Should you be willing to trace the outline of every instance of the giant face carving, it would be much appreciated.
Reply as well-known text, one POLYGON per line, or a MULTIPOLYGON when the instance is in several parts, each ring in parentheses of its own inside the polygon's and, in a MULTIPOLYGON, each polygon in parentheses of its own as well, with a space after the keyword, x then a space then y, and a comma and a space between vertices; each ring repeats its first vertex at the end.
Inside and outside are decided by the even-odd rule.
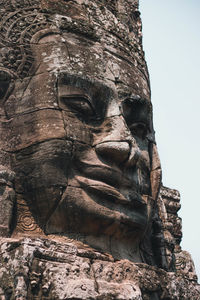
POLYGON ((61 36, 59 32, 41 31, 32 38, 31 49, 34 60, 32 71, 33 75, 22 80, 16 79, 14 88, 4 105, 7 118, 5 128, 11 128, 7 138, 10 149, 13 153, 13 168, 16 174, 17 212, 15 234, 26 232, 38 232, 48 234, 62 234, 77 239, 81 235, 87 243, 93 237, 102 239, 129 240, 137 248, 148 227, 151 216, 151 211, 157 190, 158 183, 154 186, 154 177, 153 172, 159 167, 154 163, 156 150, 153 137, 152 114, 148 83, 144 75, 129 61, 105 48, 99 43, 90 41, 73 33, 65 33, 61 36))

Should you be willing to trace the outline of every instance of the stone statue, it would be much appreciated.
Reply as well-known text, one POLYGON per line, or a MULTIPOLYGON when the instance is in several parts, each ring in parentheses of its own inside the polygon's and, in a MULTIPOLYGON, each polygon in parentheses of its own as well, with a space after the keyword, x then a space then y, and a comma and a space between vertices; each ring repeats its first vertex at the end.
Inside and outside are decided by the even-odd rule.
MULTIPOLYGON (((161 182, 161 170, 153 129, 149 78, 142 48, 141 23, 137 0, 99 1, 78 0, 74 1, 57 0, 2 0, 0 11, 1 18, 0 29, 0 115, 1 119, 0 168, 1 195, 0 200, 0 233, 2 237, 2 260, 0 292, 2 299, 180 299, 161 296, 160 286, 150 290, 141 287, 138 282, 142 283, 141 276, 137 275, 140 271, 153 278, 155 284, 157 276, 165 277, 168 271, 175 271, 176 252, 180 254, 180 235, 172 232, 173 224, 178 224, 179 219, 176 215, 179 208, 179 198, 169 202, 164 202, 162 192, 159 197, 161 182), (173 207, 174 220, 168 220, 166 208, 173 207), (10 270, 5 274, 4 269, 10 270)), ((196 280, 194 266, 190 270, 192 282, 196 280)), ((195 296, 199 294, 195 285, 195 296)))

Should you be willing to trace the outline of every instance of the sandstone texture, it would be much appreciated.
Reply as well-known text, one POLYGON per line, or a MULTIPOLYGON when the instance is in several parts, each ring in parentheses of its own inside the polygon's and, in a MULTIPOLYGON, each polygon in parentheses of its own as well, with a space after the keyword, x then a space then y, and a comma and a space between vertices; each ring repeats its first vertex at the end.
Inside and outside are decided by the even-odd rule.
POLYGON ((161 167, 155 139, 149 77, 142 44, 142 26, 137 0, 7 0, 0 0, 0 300, 12 299, 75 299, 196 300, 200 299, 200 291, 191 255, 180 248, 182 233, 181 221, 177 213, 180 208, 180 196, 178 191, 163 187, 161 179, 161 167))
POLYGON ((159 251, 163 254, 165 248, 168 255, 164 257, 170 264, 170 269, 165 270, 145 263, 134 263, 126 259, 118 260, 114 259, 112 255, 100 252, 96 249, 89 247, 86 243, 76 241, 63 236, 34 237, 6 238, 1 238, 1 266, 0 273, 1 291, 2 299, 105 299, 156 300, 160 299, 181 300, 187 300, 189 299, 198 300, 200 295, 200 287, 197 283, 197 278, 191 256, 186 251, 182 251, 179 245, 181 233, 180 219, 177 215, 177 205, 180 201, 179 192, 162 186, 159 196, 159 203, 163 205, 159 207, 159 211, 165 214, 165 218, 161 215, 163 233, 162 246, 159 251), (171 224, 173 220, 177 226, 171 224))

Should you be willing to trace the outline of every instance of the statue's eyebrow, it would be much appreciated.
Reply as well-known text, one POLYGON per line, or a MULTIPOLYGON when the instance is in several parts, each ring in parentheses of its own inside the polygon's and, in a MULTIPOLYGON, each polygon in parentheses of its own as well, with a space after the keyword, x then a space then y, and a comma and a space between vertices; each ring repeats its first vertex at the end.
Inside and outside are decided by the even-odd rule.
POLYGON ((76 87, 86 91, 92 94, 95 94, 97 90, 98 91, 101 93, 105 93, 110 96, 112 96, 113 92, 113 90, 104 83, 103 83, 100 81, 83 76, 73 74, 69 74, 65 72, 63 72, 59 74, 58 79, 58 84, 63 85, 67 85, 76 87))
MULTIPOLYGON (((65 86, 72 87, 72 94, 73 96, 73 88, 80 90, 80 94, 86 95, 90 98, 93 103, 93 105, 97 110, 101 112, 105 112, 107 106, 113 97, 114 93, 114 91, 108 86, 102 82, 94 79, 91 79, 87 77, 78 75, 70 74, 66 72, 61 72, 58 77, 57 86, 58 94, 60 94, 60 91, 64 96, 65 87, 64 89, 65 86)), ((68 95, 70 95, 70 89, 65 88, 68 95)), ((77 92, 75 91, 74 91, 75 94, 77 92)))

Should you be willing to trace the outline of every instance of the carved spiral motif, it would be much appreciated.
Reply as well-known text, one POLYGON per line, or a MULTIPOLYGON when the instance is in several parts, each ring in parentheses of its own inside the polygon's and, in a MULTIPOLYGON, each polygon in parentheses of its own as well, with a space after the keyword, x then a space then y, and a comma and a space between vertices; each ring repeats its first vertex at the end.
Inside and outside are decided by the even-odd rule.
POLYGON ((36 231, 37 227, 37 225, 34 221, 32 217, 28 211, 26 212, 20 213, 19 215, 18 222, 18 226, 20 230, 25 231, 36 231))
POLYGON ((176 259, 176 269, 179 270, 184 270, 186 266, 186 261, 181 257, 177 258, 176 259))
POLYGON ((38 226, 32 215, 32 214, 28 206, 24 200, 22 199, 18 199, 17 202, 17 213, 18 211, 17 217, 17 221, 16 232, 28 232, 32 231, 42 233, 42 231, 38 226))

